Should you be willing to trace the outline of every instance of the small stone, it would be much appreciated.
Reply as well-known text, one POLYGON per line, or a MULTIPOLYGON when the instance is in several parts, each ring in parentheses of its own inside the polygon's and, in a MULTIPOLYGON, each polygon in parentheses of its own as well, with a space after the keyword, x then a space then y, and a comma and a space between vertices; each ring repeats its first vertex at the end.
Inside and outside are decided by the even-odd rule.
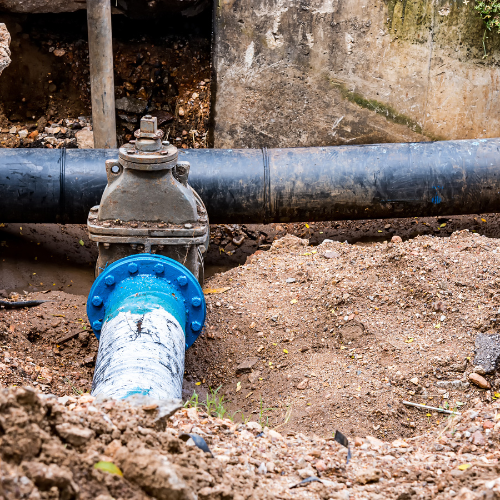
POLYGON ((473 373, 476 373, 480 375, 485 375, 486 373, 485 369, 480 365, 476 366, 474 366, 472 370, 473 373))
POLYGON ((250 358, 240 363, 236 368, 236 373, 247 373, 251 372, 253 367, 259 362, 259 358, 250 358))
POLYGON ((261 372, 257 370, 258 371, 252 371, 248 376, 248 378, 249 382, 253 384, 254 383, 258 380, 261 374, 261 372))
POLYGON ((274 462, 267 462, 266 464, 267 470, 269 473, 273 473, 275 470, 275 466, 274 462))
POLYGON ((472 433, 471 437, 471 441, 473 445, 479 446, 483 446, 487 443, 482 433, 479 430, 472 433))
POLYGON ((339 257, 341 255, 337 252, 333 251, 327 251, 323 253, 322 256, 323 257, 327 259, 334 259, 339 257))
POLYGON ((305 378, 297 385, 297 389, 301 390, 305 390, 308 387, 309 383, 309 379, 305 378))
POLYGON ((15 134, 17 130, 17 129, 15 126, 10 129, 9 130, 9 134, 15 134))
POLYGON ((402 243, 402 238, 399 236, 395 235, 391 238, 391 242, 394 243, 402 243))
POLYGON ((246 424, 246 425, 249 430, 256 431, 257 433, 261 433, 262 431, 262 427, 259 423, 254 421, 251 421, 246 424))
POLYGON ((78 148, 83 149, 94 149, 94 139, 93 132, 87 128, 83 129, 78 131, 75 135, 77 142, 78 148))
POLYGON ((494 427, 494 423, 492 421, 488 420, 487 420, 483 422, 483 429, 493 429, 494 427))
POLYGON ((272 429, 271 428, 268 432, 268 436, 272 439, 276 439, 281 440, 283 439, 283 436, 278 432, 272 429))
POLYGON ((475 342, 475 352, 474 363, 476 366, 480 365, 485 371, 485 373, 493 373, 500 364, 500 334, 495 334, 480 333, 476 335, 475 342))
POLYGON ((479 387, 483 389, 488 389, 491 387, 488 381, 480 375, 476 373, 470 373, 468 379, 474 384, 479 387))
POLYGON ((64 423, 55 426, 57 432, 62 439, 67 442, 75 446, 79 446, 84 444, 92 438, 94 437, 94 431, 90 429, 86 428, 79 427, 68 423, 64 423))
POLYGON ((185 112, 183 108, 181 106, 178 111, 178 115, 181 117, 183 117, 185 114, 185 112))
POLYGON ((289 284, 297 282, 296 281, 296 279, 294 278, 287 278, 286 281, 286 283, 290 283, 289 284))
POLYGON ((307 468, 299 469, 297 472, 299 476, 303 479, 305 479, 309 477, 316 477, 317 475, 317 473, 313 468, 309 467, 307 468))
POLYGON ((127 97, 123 97, 115 100, 115 105, 116 109, 124 111, 130 113, 138 114, 142 114, 147 105, 147 102, 135 98, 127 97))
POLYGON ((359 472, 356 476, 356 482, 360 484, 366 484, 378 482, 381 478, 382 474, 381 470, 372 468, 367 468, 366 470, 359 472))
POLYGON ((25 139, 28 135, 28 130, 27 130, 23 129, 25 130, 20 130, 18 134, 21 139, 25 139))
POLYGON ((354 442, 354 446, 357 447, 361 447, 364 443, 363 439, 359 437, 355 437, 354 442))
POLYGON ((267 468, 265 463, 263 461, 259 466, 257 470, 257 474, 260 474, 265 475, 267 472, 267 468))
POLYGON ((195 91, 192 95, 192 99, 197 99, 199 96, 200 95, 196 92, 195 91))
POLYGON ((419 381, 418 377, 413 377, 415 378, 410 379, 410 382, 413 384, 418 386, 419 382, 419 381))
POLYGON ((327 470, 327 466, 325 462, 323 460, 319 460, 315 463, 315 467, 318 472, 323 472, 327 470))
POLYGON ((53 54, 57 57, 61 57, 65 55, 66 51, 63 49, 55 49, 53 52, 53 54))

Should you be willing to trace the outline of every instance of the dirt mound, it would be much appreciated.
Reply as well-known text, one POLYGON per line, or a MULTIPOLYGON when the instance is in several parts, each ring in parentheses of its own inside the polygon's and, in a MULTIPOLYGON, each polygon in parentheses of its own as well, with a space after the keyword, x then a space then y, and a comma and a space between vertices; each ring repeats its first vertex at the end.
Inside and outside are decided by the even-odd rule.
POLYGON ((296 434, 286 437, 254 422, 246 424, 211 417, 197 408, 183 409, 172 415, 178 406, 173 403, 146 400, 106 401, 98 402, 88 395, 78 398, 41 395, 28 387, 0 391, 0 497, 7 499, 93 499, 224 500, 292 499, 422 499, 454 497, 463 500, 500 498, 500 478, 497 403, 487 407, 480 406, 462 416, 451 418, 438 433, 390 443, 368 436, 351 444, 352 459, 347 463, 347 449, 332 439, 327 440, 296 434), (212 451, 203 452, 186 433, 193 433, 204 438, 212 451))
MULTIPOLYGON (((381 438, 415 435, 440 424, 443 417, 438 413, 427 414, 402 405, 402 399, 434 406, 466 408, 476 399, 491 400, 493 394, 470 383, 476 333, 497 331, 500 281, 497 274, 500 252, 498 241, 463 231, 444 239, 424 235, 406 242, 365 245, 352 245, 326 241, 316 247, 303 246, 304 241, 292 236, 276 241, 269 252, 260 252, 251 257, 247 264, 211 279, 207 286, 217 292, 208 296, 208 317, 206 332, 187 353, 187 379, 217 388, 231 400, 230 408, 284 430, 313 432, 326 437, 337 429, 351 436, 372 433, 381 438)), ((493 389, 499 389, 500 380, 493 373, 486 376, 493 389)))

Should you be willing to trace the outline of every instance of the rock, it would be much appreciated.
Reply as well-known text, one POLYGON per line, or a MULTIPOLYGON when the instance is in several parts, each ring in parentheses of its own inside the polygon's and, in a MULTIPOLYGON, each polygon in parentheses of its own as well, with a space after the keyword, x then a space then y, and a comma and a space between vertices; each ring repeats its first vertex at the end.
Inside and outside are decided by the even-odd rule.
POLYGON ((483 389, 488 389, 491 387, 489 383, 485 378, 480 375, 476 373, 470 373, 468 379, 474 384, 479 387, 483 389))
POLYGON ((267 467, 265 463, 263 461, 259 466, 257 470, 257 474, 267 474, 267 467))
POLYGON ((471 443, 474 445, 479 446, 483 446, 487 443, 482 433, 479 430, 472 433, 471 438, 471 443))
POLYGON ((379 481, 382 475, 381 470, 373 468, 367 468, 366 470, 362 471, 357 474, 355 479, 357 483, 361 484, 365 484, 374 483, 379 481))
POLYGON ((75 135, 77 142, 78 148, 83 149, 94 149, 94 139, 93 132, 87 128, 85 128, 78 131, 75 135))
POLYGON ((122 98, 115 100, 115 108, 129 113, 142 114, 147 106, 147 102, 145 101, 130 97, 122 97, 122 98))
POLYGON ((81 9, 85 9, 85 3, 82 3, 81 0, 21 0, 23 1, 15 0, 0 0, 0 10, 15 13, 50 13, 73 12, 81 9))
POLYGON ((485 373, 493 373, 500 361, 500 334, 492 334, 480 333, 476 335, 475 344, 475 350, 474 365, 480 365, 485 371, 485 373))
POLYGON ((485 375, 486 373, 485 369, 480 365, 476 366, 474 366, 472 370, 473 373, 476 373, 480 375, 485 375))
POLYGON ((56 57, 60 57, 66 54, 66 51, 63 49, 55 49, 53 52, 53 53, 56 57))
POLYGON ((278 432, 272 429, 271 428, 268 432, 268 436, 272 439, 276 439, 281 440, 283 439, 283 436, 278 432))
POLYGON ((240 363, 236 368, 236 373, 248 373, 252 371, 253 366, 254 366, 259 362, 259 358, 250 358, 240 363))
POLYGON ((454 498, 456 500, 476 500, 478 497, 475 493, 466 487, 463 487, 454 498))
POLYGON ((418 386, 419 382, 419 381, 418 377, 413 377, 415 378, 410 379, 410 382, 415 385, 418 386))
POLYGON ((4 69, 11 63, 11 57, 10 59, 11 54, 9 46, 11 41, 11 38, 6 26, 4 23, 0 23, 0 75, 4 69))
POLYGON ((301 390, 305 390, 308 387, 309 383, 309 379, 305 378, 297 385, 297 389, 301 390))
POLYGON ((334 259, 340 257, 340 255, 338 252, 332 251, 327 251, 323 253, 322 256, 323 257, 327 259, 334 259))
POLYGON ((317 472, 312 468, 309 465, 307 468, 299 469, 297 472, 299 476, 303 479, 314 476, 314 477, 317 476, 317 472))
POLYGON ((79 427, 68 423, 63 423, 55 426, 56 431, 63 440, 69 443, 74 446, 80 446, 85 444, 89 440, 94 437, 94 431, 90 429, 86 428, 79 427))
POLYGON ((357 447, 361 447, 364 443, 363 439, 359 437, 356 437, 354 441, 354 446, 357 447))
POLYGON ((248 376, 248 378, 249 382, 253 384, 254 383, 258 380, 261 374, 261 372, 257 370, 256 371, 252 371, 248 376))
POLYGON ((391 238, 391 242, 394 243, 402 243, 402 238, 399 236, 395 235, 391 238))
POLYGON ((295 283, 297 280, 294 278, 287 278, 286 281, 286 283, 291 284, 291 283, 295 283))
POLYGON ((316 462, 314 466, 318 472, 323 472, 327 470, 327 466, 324 460, 319 460, 317 461, 316 462))
POLYGON ((275 470, 275 463, 273 462, 267 462, 266 465, 267 469, 269 473, 273 473, 275 470))
POLYGON ((246 424, 246 425, 249 430, 252 430, 258 432, 256 433, 261 433, 262 431, 262 427, 259 423, 254 421, 251 421, 246 424))
POLYGON ((183 108, 181 106, 178 110, 178 114, 181 118, 182 117, 185 115, 185 112, 183 108))
MULTIPOLYGON (((121 447, 115 454, 115 461, 122 471, 127 480, 137 483, 145 492, 155 497, 159 500, 196 500, 197 496, 188 486, 182 478, 182 476, 178 468, 170 462, 168 458, 155 451, 141 447, 131 450, 125 447, 121 447)), ((202 497, 200 490, 200 498, 202 497)))
POLYGON ((21 465, 23 470, 27 477, 31 479, 40 489, 47 490, 55 486, 62 493, 61 498, 74 498, 79 492, 79 486, 74 482, 72 473, 69 469, 53 464, 47 465, 43 463, 35 462, 23 462, 21 465))

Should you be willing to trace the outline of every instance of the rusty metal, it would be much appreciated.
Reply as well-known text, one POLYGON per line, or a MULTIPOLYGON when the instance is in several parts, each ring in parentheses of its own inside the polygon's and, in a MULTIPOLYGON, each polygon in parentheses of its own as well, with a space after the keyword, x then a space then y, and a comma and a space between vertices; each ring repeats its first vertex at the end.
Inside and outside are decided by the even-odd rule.
POLYGON ((87 0, 87 15, 90 71, 92 108, 92 121, 94 136, 94 147, 101 149, 117 148, 114 85, 114 75, 111 20, 111 4, 109 0, 87 0))
POLYGON ((161 141, 162 134, 157 128, 157 119, 147 115, 141 121, 141 128, 134 134, 137 138, 134 142, 123 146, 119 151, 119 160, 110 159, 105 161, 108 183, 99 204, 90 210, 87 222, 91 240, 98 242, 99 254, 96 269, 97 275, 113 262, 130 255, 141 253, 154 253, 175 259, 185 266, 202 282, 203 278, 203 255, 208 247, 209 237, 208 215, 202 201, 188 184, 189 166, 188 162, 178 162, 178 152, 176 147, 161 141))

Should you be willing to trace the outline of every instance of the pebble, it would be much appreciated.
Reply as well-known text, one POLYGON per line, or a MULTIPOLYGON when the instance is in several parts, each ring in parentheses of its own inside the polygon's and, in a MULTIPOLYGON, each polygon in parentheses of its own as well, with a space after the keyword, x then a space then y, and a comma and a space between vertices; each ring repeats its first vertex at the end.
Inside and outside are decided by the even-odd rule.
POLYGON ((297 385, 297 389, 301 390, 305 390, 308 387, 309 383, 309 379, 305 378, 297 385))
POLYGON ((418 386, 419 382, 419 381, 418 377, 413 377, 415 378, 410 379, 410 382, 413 384, 418 386))
POLYGON ((67 52, 63 49, 55 49, 53 52, 54 55, 58 57, 64 56, 66 53, 67 52))
POLYGON ((391 238, 391 242, 394 243, 402 243, 402 238, 399 236, 395 235, 391 238))
POLYGON ((356 482, 360 484, 366 484, 378 482, 382 476, 381 470, 373 468, 369 468, 359 473, 356 477, 356 482))
POLYGON ((181 106, 178 110, 178 114, 181 118, 182 117, 185 115, 185 112, 183 108, 181 106))
POLYGON ((18 134, 21 139, 25 139, 28 135, 29 134, 28 130, 24 129, 25 130, 20 130, 18 134))
POLYGON ((250 358, 245 360, 236 367, 236 373, 248 373, 252 371, 253 366, 254 366, 259 362, 259 358, 250 358))
POLYGON ((472 433, 471 437, 471 441, 473 445, 479 446, 483 446, 487 443, 482 433, 479 430, 472 433))
POLYGON ((476 373, 470 373, 468 378, 472 383, 481 388, 486 389, 490 389, 491 387, 489 383, 485 378, 480 375, 476 373))

